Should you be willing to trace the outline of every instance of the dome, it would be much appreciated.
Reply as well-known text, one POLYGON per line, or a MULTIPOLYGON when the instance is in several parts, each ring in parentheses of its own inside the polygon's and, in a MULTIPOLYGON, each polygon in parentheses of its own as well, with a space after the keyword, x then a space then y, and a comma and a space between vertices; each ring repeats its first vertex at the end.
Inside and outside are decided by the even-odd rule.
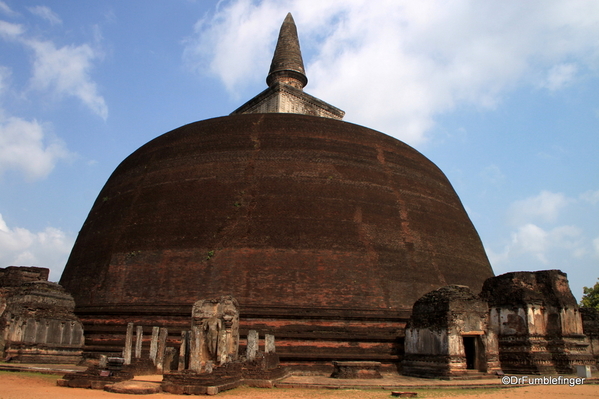
MULTIPOLYGON (((462 284, 479 291, 485 279, 494 276, 478 235, 447 178, 431 161, 409 146, 380 132, 334 119, 294 114, 273 113, 232 115, 189 124, 152 140, 125 159, 108 179, 81 230, 60 282, 75 297, 79 317, 89 325, 100 325, 102 320, 135 318, 147 322, 187 326, 193 302, 230 293, 240 302, 242 325, 261 325, 281 337, 302 323, 297 318, 320 320, 359 320, 362 328, 368 327, 367 319, 375 323, 406 320, 414 302, 427 292, 448 284, 462 284)), ((346 325, 340 329, 351 335, 346 325)))

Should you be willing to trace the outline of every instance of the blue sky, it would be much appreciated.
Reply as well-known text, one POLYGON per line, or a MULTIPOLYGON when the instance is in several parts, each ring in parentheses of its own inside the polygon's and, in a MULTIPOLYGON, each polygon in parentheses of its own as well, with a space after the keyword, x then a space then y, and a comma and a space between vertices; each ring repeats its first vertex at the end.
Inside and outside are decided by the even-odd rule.
POLYGON ((379 130, 412 145, 436 163, 448 176, 477 228, 496 274, 522 270, 560 269, 568 273, 573 292, 579 300, 584 286, 592 286, 599 275, 599 113, 599 2, 578 0, 512 2, 376 0, 233 0, 229 1, 153 0, 56 1, 0 0, 0 266, 33 265, 51 268, 51 280, 58 280, 77 234, 98 193, 116 166, 135 149, 161 134, 187 123, 228 114, 265 88, 266 77, 279 28, 288 10, 292 12, 297 25, 309 82, 306 91, 346 111, 345 120, 379 130))

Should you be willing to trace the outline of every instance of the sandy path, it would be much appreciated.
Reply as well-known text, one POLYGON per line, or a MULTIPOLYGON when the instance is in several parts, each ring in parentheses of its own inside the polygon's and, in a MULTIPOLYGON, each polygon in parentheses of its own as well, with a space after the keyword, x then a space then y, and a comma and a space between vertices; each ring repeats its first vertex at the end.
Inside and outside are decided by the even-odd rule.
MULTIPOLYGON (((121 399, 151 398, 158 399, 166 398, 170 399, 190 397, 166 394, 142 395, 133 395, 117 394, 95 390, 57 387, 55 384, 56 376, 33 376, 20 373, 0 373, 0 399, 94 399, 98 398, 121 399)), ((437 390, 420 393, 417 397, 425 397, 463 399, 517 399, 521 398, 542 399, 572 398, 581 399, 599 398, 599 385, 583 385, 574 387, 564 386, 534 386, 518 388, 483 390, 437 390)), ((273 389, 241 388, 219 394, 218 398, 234 399, 263 398, 267 399, 290 398, 316 399, 327 398, 369 399, 390 398, 390 391, 370 390, 359 391, 355 390, 273 389)))

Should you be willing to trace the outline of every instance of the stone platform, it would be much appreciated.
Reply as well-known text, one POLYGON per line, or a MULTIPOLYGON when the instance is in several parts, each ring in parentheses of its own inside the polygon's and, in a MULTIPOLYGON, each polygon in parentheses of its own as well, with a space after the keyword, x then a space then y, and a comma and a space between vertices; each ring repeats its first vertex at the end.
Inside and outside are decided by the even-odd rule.
MULTIPOLYGON (((277 381, 272 381, 272 388, 338 389, 383 389, 391 391, 408 391, 419 389, 494 388, 507 388, 530 385, 503 385, 500 378, 493 377, 471 380, 445 380, 411 377, 394 374, 383 373, 381 379, 337 379, 326 376, 310 376, 294 375, 283 378, 277 381)), ((81 366, 25 364, 0 363, 0 370, 38 372, 62 375, 66 371, 73 372, 87 369, 81 366)), ((133 381, 156 383, 162 382, 163 375, 144 375, 135 377, 133 381)), ((584 385, 591 384, 599 385, 599 377, 594 376, 586 380, 584 385)), ((573 375, 563 375, 569 377, 577 377, 573 375)))

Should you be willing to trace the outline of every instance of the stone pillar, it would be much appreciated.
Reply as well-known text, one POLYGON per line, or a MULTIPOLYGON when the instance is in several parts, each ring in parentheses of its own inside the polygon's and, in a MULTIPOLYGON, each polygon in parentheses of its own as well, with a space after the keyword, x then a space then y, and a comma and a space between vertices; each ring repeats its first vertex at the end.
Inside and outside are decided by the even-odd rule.
POLYGON ((190 369, 198 373, 201 372, 202 347, 203 339, 203 334, 201 326, 197 325, 192 326, 190 344, 190 356, 189 369, 190 369))
POLYGON ((257 331, 255 330, 249 330, 248 333, 247 339, 247 343, 246 356, 248 361, 250 361, 254 360, 258 351, 259 347, 259 336, 257 331))
POLYGON ((107 356, 105 355, 100 355, 99 363, 98 367, 101 369, 105 369, 107 365, 107 356))
POLYGON ((124 351, 123 352, 124 364, 127 365, 131 364, 132 353, 133 331, 134 323, 128 323, 127 326, 126 334, 124 351))
POLYGON ((135 354, 135 358, 141 358, 142 351, 143 337, 143 327, 141 326, 137 326, 136 329, 136 339, 135 354))
POLYGON ((163 372, 166 348, 166 343, 168 335, 168 328, 160 328, 156 359, 156 366, 159 373, 163 372))
POLYGON ((150 358, 153 362, 155 366, 156 364, 156 357, 157 355, 158 343, 159 327, 153 327, 152 330, 152 335, 150 349, 150 358))
POLYGON ((227 342, 228 343, 227 339, 228 335, 226 330, 223 329, 219 331, 218 337, 217 356, 217 361, 219 365, 223 365, 227 362, 228 354, 227 342))
POLYGON ((190 332, 184 330, 184 331, 181 332, 181 344, 179 352, 178 371, 180 371, 185 370, 187 361, 189 336, 191 335, 190 332))
POLYGON ((267 353, 275 353, 275 339, 274 335, 269 334, 265 334, 265 348, 264 352, 267 353))

